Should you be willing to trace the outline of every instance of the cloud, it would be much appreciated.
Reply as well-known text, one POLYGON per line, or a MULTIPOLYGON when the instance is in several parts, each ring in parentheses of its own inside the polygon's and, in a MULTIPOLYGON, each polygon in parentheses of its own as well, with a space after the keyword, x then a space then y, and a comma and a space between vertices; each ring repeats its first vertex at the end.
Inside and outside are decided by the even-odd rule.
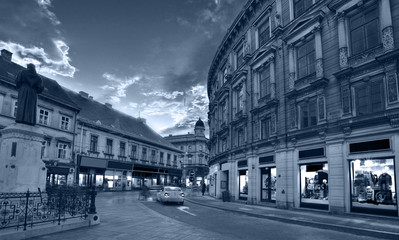
POLYGON ((29 63, 35 64, 39 73, 48 73, 53 75, 57 75, 65 77, 69 77, 73 78, 75 73, 78 70, 70 64, 71 59, 68 57, 69 51, 69 47, 64 41, 60 40, 53 40, 53 43, 56 50, 54 54, 55 54, 56 59, 51 58, 47 52, 43 48, 35 46, 27 47, 17 43, 0 41, 0 49, 6 49, 13 53, 13 62, 24 66, 29 63))
POLYGON ((51 7, 51 0, 37 0, 38 5, 40 6, 43 14, 49 19, 50 19, 53 25, 58 25, 62 23, 57 19, 57 18, 55 14, 48 9, 51 7))
POLYGON ((161 91, 151 91, 153 92, 143 93, 142 94, 142 95, 147 96, 153 96, 162 97, 168 99, 175 99, 179 96, 183 96, 184 92, 174 91, 172 93, 161 91))
POLYGON ((132 85, 138 82, 141 78, 141 76, 126 77, 122 78, 116 76, 116 75, 105 72, 105 73, 101 76, 107 80, 107 84, 100 87, 102 89, 111 92, 108 94, 110 94, 109 98, 115 102, 119 102, 121 97, 126 97, 126 90, 132 85))

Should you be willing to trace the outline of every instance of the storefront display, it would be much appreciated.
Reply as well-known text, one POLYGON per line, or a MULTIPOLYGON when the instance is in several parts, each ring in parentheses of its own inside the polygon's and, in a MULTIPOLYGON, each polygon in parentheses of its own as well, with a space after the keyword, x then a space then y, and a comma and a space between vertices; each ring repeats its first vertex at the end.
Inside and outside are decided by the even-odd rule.
POLYGON ((248 170, 240 170, 239 173, 239 198, 242 199, 247 199, 248 195, 248 170))
MULTIPOLYGON (((391 210, 393 214, 397 213, 397 200, 395 183, 394 160, 393 158, 384 158, 382 159, 362 159, 350 160, 351 176, 351 188, 352 210, 356 211, 360 208, 366 208, 370 210, 370 214, 374 212, 388 215, 391 210), (378 209, 378 212, 374 211, 378 209)), ((367 211, 360 211, 362 212, 368 212, 367 211)))
POLYGON ((320 163, 318 164, 309 164, 300 166, 300 174, 301 196, 301 207, 311 207, 323 209, 328 209, 328 203, 329 205, 328 196, 328 163, 320 163))
POLYGON ((266 201, 275 202, 276 200, 276 183, 277 179, 276 174, 276 168, 274 167, 270 167, 265 168, 262 168, 261 171, 262 182, 261 187, 261 201, 266 201))

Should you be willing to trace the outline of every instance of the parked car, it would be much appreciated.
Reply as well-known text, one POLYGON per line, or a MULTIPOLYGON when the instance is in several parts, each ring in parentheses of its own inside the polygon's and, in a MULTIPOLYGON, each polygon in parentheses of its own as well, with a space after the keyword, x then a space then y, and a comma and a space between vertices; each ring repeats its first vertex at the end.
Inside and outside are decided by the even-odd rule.
POLYGON ((170 186, 165 186, 157 192, 157 201, 161 202, 162 203, 169 202, 173 202, 178 203, 181 205, 185 204, 184 203, 184 197, 185 197, 184 193, 181 189, 180 187, 170 186))

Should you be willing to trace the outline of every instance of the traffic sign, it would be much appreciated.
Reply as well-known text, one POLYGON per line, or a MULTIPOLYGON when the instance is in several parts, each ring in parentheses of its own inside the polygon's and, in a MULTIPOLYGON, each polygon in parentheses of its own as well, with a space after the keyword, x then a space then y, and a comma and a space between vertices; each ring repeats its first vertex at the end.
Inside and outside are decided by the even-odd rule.
POLYGON ((194 177, 195 173, 194 170, 190 170, 189 175, 190 177, 194 177))

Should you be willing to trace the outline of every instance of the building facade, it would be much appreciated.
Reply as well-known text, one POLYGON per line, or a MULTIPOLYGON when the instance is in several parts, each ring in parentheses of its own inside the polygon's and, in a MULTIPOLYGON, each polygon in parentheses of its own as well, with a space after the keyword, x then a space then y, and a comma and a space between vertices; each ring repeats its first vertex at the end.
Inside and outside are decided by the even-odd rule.
POLYGON ((209 153, 208 146, 208 140, 205 136, 205 123, 200 119, 196 122, 194 130, 194 134, 174 135, 176 136, 170 135, 164 139, 171 143, 182 152, 179 156, 179 160, 181 163, 183 172, 182 175, 183 183, 187 186, 195 185, 200 186, 202 182, 208 183, 206 177, 209 171, 208 164, 209 153), (193 182, 190 181, 190 171, 193 175, 193 182))
MULTIPOLYGON (((45 89, 38 97, 37 118, 37 125, 45 135, 41 151, 42 158, 46 165, 47 171, 47 184, 54 185, 65 184, 72 185, 74 182, 74 176, 75 172, 73 155, 74 135, 76 121, 76 117, 79 112, 79 108, 69 98, 62 87, 55 81, 45 77, 42 77, 45 89)), ((18 93, 15 83, 15 79, 18 73, 24 68, 12 61, 12 52, 2 49, 0 59, 0 130, 14 123, 18 106, 17 97, 18 93)))
POLYGON ((399 39, 399 2, 387 0, 346 1, 342 0, 249 0, 235 20, 218 49, 209 71, 208 82, 210 137, 210 171, 215 187, 210 189, 211 195, 218 197, 227 189, 233 197, 252 203, 270 202, 282 208, 315 208, 337 213, 356 212, 398 216, 397 193, 399 166, 398 143, 399 138, 398 123, 399 103, 397 74, 399 51, 397 43, 399 39))
MULTIPOLYGON (((148 126, 143 119, 137 119, 122 113, 112 108, 111 104, 101 104, 84 92, 76 93, 60 86, 56 81, 42 76, 45 89, 38 97, 37 124, 45 134, 41 151, 42 160, 46 163, 47 173, 47 183, 51 185, 79 184, 81 186, 94 186, 100 189, 109 190, 131 190, 135 188, 141 188, 144 184, 148 186, 160 184, 180 185, 182 174, 181 165, 178 159, 181 151, 165 140, 148 126)), ((12 61, 12 52, 2 49, 0 60, 0 130, 15 122, 16 111, 18 106, 15 79, 18 73, 24 68, 12 61)))
POLYGON ((95 186, 100 189, 109 190, 131 190, 137 188, 141 188, 145 185, 149 187, 153 185, 180 185, 182 174, 181 165, 178 161, 178 156, 181 152, 155 132, 146 124, 144 119, 137 119, 113 109, 111 104, 102 104, 96 101, 85 92, 76 93, 71 91, 67 91, 68 96, 82 109, 77 117, 76 137, 75 146, 77 158, 76 165, 76 182, 82 186, 95 186))

